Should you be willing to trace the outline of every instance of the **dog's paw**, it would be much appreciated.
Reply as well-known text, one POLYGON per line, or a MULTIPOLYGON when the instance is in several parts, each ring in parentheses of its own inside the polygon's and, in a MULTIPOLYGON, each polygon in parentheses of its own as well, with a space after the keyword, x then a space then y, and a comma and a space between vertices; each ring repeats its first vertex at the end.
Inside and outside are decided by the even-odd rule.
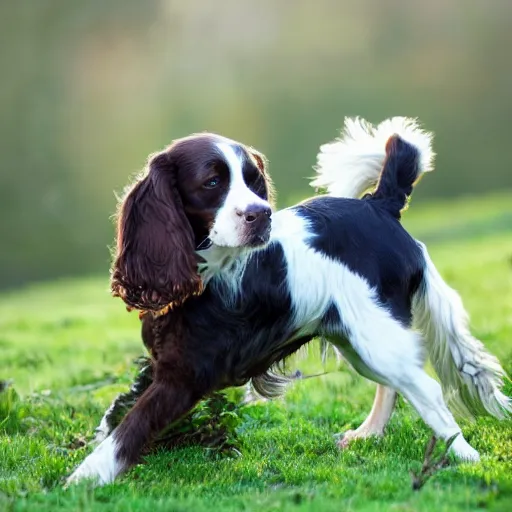
POLYGON ((111 483, 107 481, 103 482, 101 478, 99 473, 92 467, 84 462, 67 478, 65 485, 65 489, 72 485, 74 485, 86 480, 91 481, 93 484, 98 485, 109 483, 111 483))
POLYGON ((113 482, 117 476, 126 469, 125 465, 116 456, 116 444, 112 436, 109 436, 90 454, 86 458, 82 463, 72 474, 68 479, 66 483, 66 487, 72 484, 75 484, 84 480, 91 480, 98 485, 104 485, 113 482))
POLYGON ((337 436, 338 438, 336 442, 338 448, 343 449, 347 448, 350 444, 352 442, 357 439, 365 439, 369 437, 382 437, 383 431, 366 428, 361 428, 361 427, 355 430, 349 430, 337 436))
POLYGON ((480 460, 480 456, 478 452, 472 447, 469 444, 462 435, 458 435, 450 447, 450 451, 456 458, 462 462, 477 462, 480 460))

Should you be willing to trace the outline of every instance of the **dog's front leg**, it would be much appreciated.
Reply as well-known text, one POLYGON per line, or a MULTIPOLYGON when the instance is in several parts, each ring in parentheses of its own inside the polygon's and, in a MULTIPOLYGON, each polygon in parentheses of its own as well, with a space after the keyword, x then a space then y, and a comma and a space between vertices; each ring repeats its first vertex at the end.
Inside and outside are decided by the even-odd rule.
POLYGON ((199 389, 196 383, 179 375, 176 371, 162 371, 158 364, 155 374, 155 380, 138 400, 134 406, 120 424, 84 461, 69 478, 67 483, 74 483, 84 479, 95 479, 100 485, 112 482, 118 475, 139 461, 143 448, 150 442, 168 425, 187 413, 206 392, 199 389))

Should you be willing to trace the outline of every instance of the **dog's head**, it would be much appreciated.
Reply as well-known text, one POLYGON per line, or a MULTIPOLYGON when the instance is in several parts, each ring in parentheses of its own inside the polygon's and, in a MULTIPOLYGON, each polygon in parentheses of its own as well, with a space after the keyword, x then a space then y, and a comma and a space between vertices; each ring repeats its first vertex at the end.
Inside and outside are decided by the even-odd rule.
POLYGON ((197 251, 211 244, 234 248, 255 248, 264 246, 269 240, 271 224, 271 183, 266 170, 266 161, 263 155, 240 143, 212 134, 200 134, 177 140, 163 151, 150 157, 145 173, 131 186, 120 204, 117 222, 117 244, 111 275, 111 288, 114 295, 122 298, 128 306, 143 310, 157 311, 169 305, 179 305, 189 296, 201 293, 202 283, 197 271, 197 251))

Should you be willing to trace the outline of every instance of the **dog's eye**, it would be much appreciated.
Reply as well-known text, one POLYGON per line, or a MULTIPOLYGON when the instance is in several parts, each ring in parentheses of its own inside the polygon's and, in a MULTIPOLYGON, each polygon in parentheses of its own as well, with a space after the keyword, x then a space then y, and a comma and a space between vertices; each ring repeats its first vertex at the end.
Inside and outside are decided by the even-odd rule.
POLYGON ((220 184, 220 177, 218 176, 214 176, 210 178, 203 184, 204 189, 205 188, 208 189, 212 189, 216 187, 220 184))

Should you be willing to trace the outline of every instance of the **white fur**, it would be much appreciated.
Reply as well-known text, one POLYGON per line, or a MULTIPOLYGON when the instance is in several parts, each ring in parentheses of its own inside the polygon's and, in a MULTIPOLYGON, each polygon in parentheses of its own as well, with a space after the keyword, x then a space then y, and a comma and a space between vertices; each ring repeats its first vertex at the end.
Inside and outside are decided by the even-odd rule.
POLYGON ((226 198, 223 205, 218 211, 210 234, 210 238, 213 243, 219 246, 235 247, 243 245, 245 222, 244 214, 249 207, 258 205, 270 209, 270 204, 261 198, 248 188, 243 178, 243 168, 244 158, 241 154, 237 155, 232 145, 228 142, 221 142, 216 145, 222 153, 229 167, 230 173, 230 187, 226 198))
POLYGON ((442 382, 444 394, 454 410, 463 415, 474 415, 485 411, 498 418, 502 418, 508 413, 512 413, 512 401, 500 391, 505 373, 496 357, 487 352, 483 344, 471 335, 468 325, 469 320, 459 295, 445 283, 432 262, 425 246, 420 243, 426 263, 425 274, 425 286, 416 293, 413 303, 413 314, 415 324, 425 335, 431 361, 442 382))
MULTIPOLYGON (((201 276, 204 286, 208 284, 214 276, 223 273, 231 273, 232 266, 241 259, 245 262, 247 258, 243 258, 243 254, 248 254, 251 250, 241 247, 233 247, 219 246, 214 244, 208 249, 197 251, 200 261, 198 264, 198 271, 201 276)), ((236 277, 233 279, 239 282, 240 272, 236 272, 236 277)), ((245 266, 242 266, 242 274, 245 266)))
POLYGON ((115 430, 114 433, 101 442, 73 473, 67 480, 66 485, 74 484, 86 479, 93 479, 97 483, 101 485, 107 484, 113 482, 116 477, 126 468, 115 456, 116 451, 115 430))
POLYGON ((107 419, 111 413, 115 405, 114 401, 105 412, 98 426, 95 431, 95 436, 91 444, 95 446, 99 445, 102 442, 107 438, 110 433, 110 428, 107 419))
POLYGON ((376 127, 361 118, 346 118, 343 130, 339 138, 332 142, 322 145, 317 156, 316 176, 311 183, 312 187, 326 188, 329 194, 338 197, 356 198, 375 187, 378 181, 386 155, 385 151, 386 143, 391 136, 396 134, 416 147, 420 153, 420 174, 433 170, 434 154, 431 146, 432 134, 422 130, 415 119, 400 117, 395 117, 384 121, 376 127))
POLYGON ((313 235, 304 219, 291 210, 283 210, 275 215, 277 221, 287 228, 285 233, 276 232, 272 234, 282 245, 287 263, 288 285, 293 304, 295 322, 297 326, 305 326, 310 332, 314 332, 331 302, 336 305, 343 321, 351 333, 351 343, 358 353, 369 361, 379 352, 378 359, 387 366, 391 366, 401 360, 400 365, 405 364, 406 350, 408 344, 411 348, 409 364, 413 366, 422 364, 421 342, 416 340, 401 342, 404 337, 410 338, 409 334, 379 303, 375 290, 371 288, 366 280, 342 264, 309 247, 305 240, 313 235), (392 341, 384 343, 378 342, 383 337, 392 341), (374 342, 376 346, 370 348, 366 341, 374 342))
POLYGON ((465 460, 478 460, 479 454, 464 440, 460 429, 446 405, 439 384, 424 372, 423 342, 419 334, 402 326, 380 303, 375 291, 362 276, 352 272, 348 267, 312 249, 305 243, 306 239, 314 236, 303 219, 291 210, 285 210, 276 214, 277 223, 289 229, 276 229, 272 234, 282 245, 287 264, 287 276, 296 325, 302 335, 314 332, 330 304, 337 307, 343 326, 338 336, 329 336, 331 340, 361 375, 402 393, 413 405, 426 423, 433 429, 437 436, 446 440, 457 433, 457 439, 451 447, 457 456, 465 460))
POLYGON ((204 286, 208 285, 218 287, 222 287, 222 294, 229 304, 233 306, 240 294, 240 288, 245 270, 250 254, 259 249, 250 249, 242 247, 229 247, 213 245, 209 248, 198 252, 198 254, 202 260, 198 265, 198 270, 204 286))

